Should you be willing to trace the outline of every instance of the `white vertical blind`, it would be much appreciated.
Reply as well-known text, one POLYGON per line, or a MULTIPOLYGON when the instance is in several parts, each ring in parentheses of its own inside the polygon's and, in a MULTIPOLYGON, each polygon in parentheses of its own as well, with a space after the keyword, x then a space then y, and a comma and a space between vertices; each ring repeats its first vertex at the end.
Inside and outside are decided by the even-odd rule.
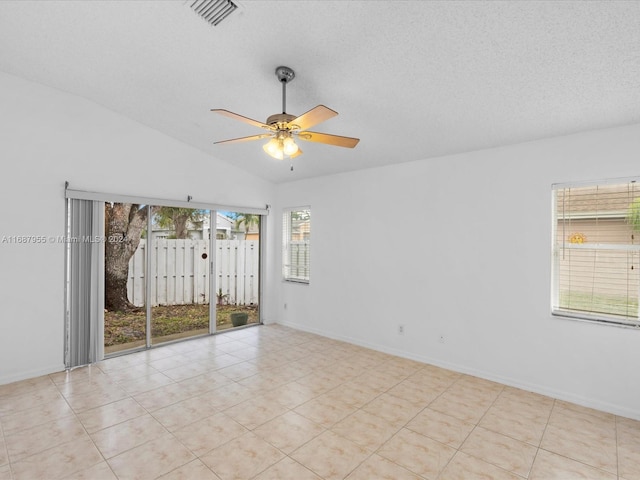
POLYGON ((66 333, 65 364, 67 368, 93 363, 103 357, 103 327, 104 297, 101 278, 103 274, 103 243, 99 240, 103 237, 104 214, 104 202, 74 199, 68 199, 67 204, 67 260, 66 333))
POLYGON ((634 179, 617 183, 606 182, 585 186, 558 185, 553 188, 554 200, 554 266, 554 288, 552 306, 553 313, 628 325, 639 325, 638 305, 640 285, 640 189, 634 179))

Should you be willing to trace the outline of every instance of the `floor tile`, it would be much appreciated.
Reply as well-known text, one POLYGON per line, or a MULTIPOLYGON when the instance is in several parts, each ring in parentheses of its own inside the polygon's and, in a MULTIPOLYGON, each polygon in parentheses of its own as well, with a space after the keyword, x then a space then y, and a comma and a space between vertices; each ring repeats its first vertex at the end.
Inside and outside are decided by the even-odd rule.
POLYGON ((292 459, 287 457, 273 465, 252 480, 323 480, 308 469, 292 459))
POLYGON ((220 480, 220 478, 200 460, 196 459, 162 476, 157 480, 220 480))
POLYGON ((617 476, 609 472, 606 472, 580 462, 540 449, 534 462, 533 467, 529 476, 529 480, 565 480, 569 479, 574 480, 582 479, 587 480, 616 480, 617 476))
POLYGON ((533 446, 498 433, 492 432, 481 427, 476 427, 471 433, 460 448, 460 451, 497 466, 518 475, 526 478, 529 474, 532 465, 537 452, 537 448, 533 446))
POLYGON ((478 378, 277 325, 237 330, 111 358, 97 364, 0 386, 0 480, 71 479, 112 480, 118 479, 289 480, 355 480, 580 479, 640 480, 640 422, 478 378))
POLYGON ((293 409, 312 399, 317 396, 310 388, 294 381, 289 383, 279 386, 266 393, 262 396, 265 400, 274 401, 290 409, 293 409))
POLYGON ((314 422, 328 428, 346 417, 357 410, 356 407, 340 401, 332 399, 323 394, 322 396, 315 398, 296 408, 294 411, 304 416, 314 422))
POLYGON ((6 450, 11 461, 14 462, 26 457, 30 456, 59 445, 81 439, 88 440, 88 436, 80 422, 74 416, 67 416, 59 419, 5 436, 6 450))
POLYGON ((395 426, 381 418, 371 413, 361 410, 359 410, 332 426, 330 430, 369 450, 375 450, 393 436, 397 430, 395 426))
POLYGON ((440 390, 434 389, 427 384, 424 384, 417 380, 413 379, 407 379, 409 380, 404 380, 387 391, 386 393, 402 398, 416 405, 425 407, 441 394, 440 390))
POLYGON ((55 385, 51 379, 47 376, 42 376, 34 378, 2 385, 0 385, 0 399, 6 400, 12 396, 27 394, 32 394, 43 388, 46 389, 55 385))
POLYGON ((95 408, 127 398, 129 395, 123 389, 116 385, 111 385, 103 389, 95 390, 86 393, 66 395, 66 400, 73 410, 77 413, 95 408))
POLYGON ((86 469, 75 472, 68 476, 64 477, 64 480, 118 480, 115 474, 106 461, 103 461, 86 469))
POLYGON ((403 426, 418 414, 424 407, 417 406, 413 403, 404 399, 391 395, 387 393, 383 393, 362 407, 362 409, 379 417, 399 428, 403 426))
POLYGON ((119 383, 119 386, 130 395, 135 395, 143 392, 148 391, 170 384, 174 383, 174 380, 162 373, 156 373, 154 374, 125 381, 119 383))
POLYGON ((0 432, 0 467, 4 466, 9 464, 9 458, 6 446, 5 440, 1 434, 0 432))
POLYGON ((366 460, 349 475, 345 480, 422 480, 422 478, 406 469, 378 455, 374 454, 366 460))
POLYGON ((401 430, 376 452, 387 459, 419 475, 435 479, 444 468, 456 452, 456 450, 425 436, 404 428, 401 430))
POLYGON ((218 413, 198 421, 174 431, 173 433, 177 439, 181 441, 184 445, 197 455, 200 456, 213 449, 247 433, 247 429, 228 416, 223 413, 218 413))
POLYGON ((355 443, 330 431, 326 431, 297 450, 290 455, 293 459, 305 466, 323 479, 332 480, 343 479, 363 462, 372 452, 363 448, 355 443))
POLYGON ((151 411, 152 416, 162 424, 168 431, 173 431, 218 413, 216 409, 204 403, 202 398, 198 397, 193 397, 159 409, 151 411))
POLYGON ((63 400, 62 396, 58 390, 53 384, 49 386, 40 388, 34 392, 32 392, 0 398, 0 416, 6 416, 12 414, 18 413, 25 410, 47 404, 54 401, 63 400))
POLYGON ((325 428, 313 422, 300 414, 290 411, 267 422, 254 430, 255 434, 276 447, 286 454, 288 454, 319 435, 325 431, 325 428))
POLYGON ((249 432, 244 435, 218 447, 201 457, 201 460, 223 480, 240 480, 249 479, 264 471, 284 458, 283 453, 254 434, 249 432))
MULTIPOLYGON (((471 479, 476 480, 522 480, 522 478, 496 466, 461 452, 457 452, 438 478, 438 480, 467 480, 471 479)), ((568 477, 562 480, 570 480, 568 477)))
POLYGON ((139 405, 136 401, 129 397, 118 401, 99 407, 82 412, 77 415, 88 433, 93 433, 100 430, 146 414, 146 410, 139 405))
POLYGON ((618 446, 618 474, 625 480, 640 480, 640 445, 631 446, 625 445, 618 446))
POLYGON ((133 448, 166 434, 167 430, 156 420, 149 413, 142 416, 135 418, 101 430, 90 435, 95 444, 106 460, 133 448))
POLYGON ((30 480, 39 479, 56 480, 87 469, 103 461, 102 457, 89 438, 85 438, 68 443, 62 444, 45 451, 35 454, 12 463, 13 476, 15 480, 30 480))
POLYGON ((140 480, 154 478, 170 472, 194 460, 195 456, 177 440, 169 434, 167 434, 127 451, 107 460, 118 478, 140 480))
POLYGON ((548 415, 537 417, 524 414, 521 412, 515 411, 511 408, 507 409, 498 405, 494 404, 485 414, 480 421, 479 425, 492 431, 506 435, 518 440, 531 444, 535 446, 539 446, 547 424, 548 415))
POLYGON ((4 435, 10 435, 19 431, 50 422, 54 420, 73 415, 73 411, 66 401, 62 398, 58 398, 41 406, 37 406, 11 414, 2 417, 2 424, 4 435))
POLYGON ((431 438, 456 449, 459 448, 469 435, 475 426, 457 418, 426 408, 406 425, 406 428, 431 438))
POLYGON ((380 394, 377 389, 363 384, 348 381, 325 393, 326 397, 331 398, 346 404, 359 408, 379 396, 380 394))
POLYGON ((477 424, 491 406, 494 400, 489 397, 480 398, 470 394, 462 396, 458 393, 451 390, 447 390, 436 399, 429 404, 429 408, 433 409, 457 418, 469 423, 477 424))
POLYGON ((608 471, 617 475, 617 448, 615 439, 594 432, 569 429, 550 424, 546 428, 540 447, 546 450, 578 461, 599 469, 608 471))
POLYGON ((213 408, 217 410, 223 410, 229 408, 252 398, 252 393, 248 388, 236 383, 225 385, 205 393, 198 396, 203 402, 203 408, 213 408))
POLYGON ((4 465, 0 465, 0 480, 13 480, 13 479, 10 466, 8 464, 4 465))

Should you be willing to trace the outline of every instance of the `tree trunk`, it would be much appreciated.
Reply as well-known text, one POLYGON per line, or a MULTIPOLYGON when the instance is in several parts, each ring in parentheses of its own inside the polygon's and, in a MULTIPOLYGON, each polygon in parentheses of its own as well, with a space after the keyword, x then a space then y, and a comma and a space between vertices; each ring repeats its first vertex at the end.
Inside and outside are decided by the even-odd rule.
POLYGON ((187 222, 190 217, 190 214, 178 214, 173 219, 176 239, 187 239, 188 235, 187 222))
POLYGON ((146 225, 148 210, 147 206, 141 206, 136 204, 116 203, 105 203, 105 308, 110 311, 126 311, 137 308, 129 300, 127 294, 127 286, 129 267, 129 261, 138 248, 142 232, 146 225))

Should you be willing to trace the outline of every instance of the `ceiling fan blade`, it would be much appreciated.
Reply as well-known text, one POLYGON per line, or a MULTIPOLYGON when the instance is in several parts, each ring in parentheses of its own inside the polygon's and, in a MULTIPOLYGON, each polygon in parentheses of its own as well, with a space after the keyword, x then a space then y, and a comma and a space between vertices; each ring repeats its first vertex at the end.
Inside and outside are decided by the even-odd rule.
POLYGON ((273 136, 273 134, 269 133, 263 133, 265 134, 261 134, 238 138, 214 142, 214 144, 223 144, 238 143, 248 141, 257 140, 273 136))
POLYGON ((337 112, 323 105, 319 105, 294 119, 289 123, 297 126, 299 130, 304 130, 338 115, 337 112))
POLYGON ((327 144, 341 147, 354 148, 358 144, 359 140, 358 138, 347 137, 329 134, 306 131, 302 132, 299 132, 298 137, 302 140, 327 144))
POLYGON ((221 109, 211 109, 211 111, 243 122, 255 126, 266 129, 271 130, 274 128, 262 122, 231 112, 227 110, 221 109))
POLYGON ((290 158, 294 158, 302 154, 303 152, 299 147, 298 150, 294 154, 290 156, 290 158))

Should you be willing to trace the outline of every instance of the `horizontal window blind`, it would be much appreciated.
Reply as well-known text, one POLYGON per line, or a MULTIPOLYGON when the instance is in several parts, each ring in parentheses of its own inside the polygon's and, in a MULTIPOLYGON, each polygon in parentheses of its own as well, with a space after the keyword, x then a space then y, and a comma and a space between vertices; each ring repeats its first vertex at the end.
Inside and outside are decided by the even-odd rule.
POLYGON ((307 283, 310 281, 310 248, 311 212, 309 207, 298 207, 300 208, 285 209, 283 213, 283 249, 282 253, 283 271, 283 278, 286 280, 307 283))
POLYGON ((584 186, 554 186, 554 227, 553 249, 554 256, 552 313, 627 325, 639 326, 638 303, 640 287, 640 189, 634 179, 618 183, 606 183, 584 186))

